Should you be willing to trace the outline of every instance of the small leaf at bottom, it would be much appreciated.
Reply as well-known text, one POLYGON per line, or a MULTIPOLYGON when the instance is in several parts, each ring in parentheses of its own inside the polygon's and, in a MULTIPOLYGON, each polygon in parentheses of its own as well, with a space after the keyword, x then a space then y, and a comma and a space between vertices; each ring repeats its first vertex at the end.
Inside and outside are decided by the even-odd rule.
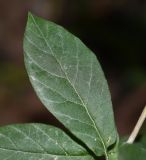
POLYGON ((88 155, 87 151, 75 142, 62 131, 59 129, 51 126, 40 124, 26 124, 24 125, 12 125, 0 128, 0 160, 92 160, 92 156, 88 155))

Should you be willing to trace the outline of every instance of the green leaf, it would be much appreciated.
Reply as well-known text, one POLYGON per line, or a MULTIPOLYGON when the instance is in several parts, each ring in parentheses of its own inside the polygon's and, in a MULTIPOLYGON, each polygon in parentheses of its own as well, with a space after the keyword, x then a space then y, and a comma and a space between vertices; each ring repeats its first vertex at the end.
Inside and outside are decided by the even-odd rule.
POLYGON ((24 125, 12 125, 0 128, 0 160, 92 160, 92 157, 89 156, 85 150, 71 139, 62 131, 61 130, 51 126, 39 124, 26 124, 24 125))
POLYGON ((125 144, 121 146, 120 149, 119 153, 120 155, 120 160, 145 160, 146 158, 146 146, 144 147, 140 144, 125 144))
POLYGON ((145 160, 146 156, 146 135, 141 135, 141 137, 140 135, 134 144, 128 144, 123 142, 122 141, 119 149, 120 153, 120 160, 145 160))
POLYGON ((145 135, 141 135, 139 139, 139 144, 141 144, 146 150, 146 135, 144 134, 145 135))
POLYGON ((25 59, 26 67, 32 84, 38 96, 42 102, 54 116, 58 118, 73 134, 81 140, 97 155, 104 155, 108 158, 107 148, 115 143, 117 139, 117 133, 114 122, 111 99, 107 83, 99 63, 96 58, 96 57, 80 40, 60 26, 53 23, 32 15, 33 14, 29 14, 28 19, 27 25, 25 33, 24 45, 25 59))

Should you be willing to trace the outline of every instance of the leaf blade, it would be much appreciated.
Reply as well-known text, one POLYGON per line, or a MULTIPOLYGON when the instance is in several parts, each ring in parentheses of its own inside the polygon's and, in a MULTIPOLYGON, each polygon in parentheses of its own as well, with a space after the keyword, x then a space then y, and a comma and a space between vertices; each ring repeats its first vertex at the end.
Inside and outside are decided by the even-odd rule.
POLYGON ((43 103, 72 133, 83 141, 92 150, 98 155, 108 154, 106 148, 115 143, 117 139, 117 134, 114 123, 113 117, 112 106, 106 80, 103 73, 101 68, 94 54, 77 38, 65 30, 61 27, 32 15, 29 15, 29 17, 25 34, 24 48, 25 54, 25 61, 29 76, 33 86, 36 92, 43 103), (106 123, 108 125, 105 127, 106 123))
POLYGON ((76 143, 62 131, 59 129, 51 126, 40 124, 25 124, 23 125, 12 125, 0 128, 0 159, 2 160, 6 159, 13 160, 25 159, 27 160, 31 159, 40 160, 40 159, 47 160, 51 160, 56 159, 60 160, 64 159, 68 160, 69 159, 76 160, 83 159, 90 160, 93 158, 89 155, 88 155, 87 151, 76 143))
POLYGON ((119 159, 122 160, 132 160, 130 159, 135 160, 145 160, 146 156, 146 145, 145 148, 141 145, 139 144, 124 144, 120 147, 119 152, 119 159))

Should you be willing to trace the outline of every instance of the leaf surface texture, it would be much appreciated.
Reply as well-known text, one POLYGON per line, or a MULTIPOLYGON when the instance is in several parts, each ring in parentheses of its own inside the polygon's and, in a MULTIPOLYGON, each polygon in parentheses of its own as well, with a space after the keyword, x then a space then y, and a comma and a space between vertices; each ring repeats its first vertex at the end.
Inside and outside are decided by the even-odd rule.
POLYGON ((107 148, 116 142, 117 138, 117 133, 115 127, 113 115, 111 99, 107 83, 99 63, 96 58, 96 57, 80 40, 60 26, 33 15, 29 13, 28 21, 25 33, 24 47, 26 67, 32 84, 38 96, 46 107, 57 119, 63 123, 65 127, 69 129, 72 133, 82 141, 97 155, 101 155, 105 154, 108 158, 107 148))
POLYGON ((88 154, 86 150, 80 146, 62 131, 59 129, 51 126, 40 124, 27 124, 22 125, 12 125, 0 128, 0 160, 93 160, 93 158, 89 155, 88 154))

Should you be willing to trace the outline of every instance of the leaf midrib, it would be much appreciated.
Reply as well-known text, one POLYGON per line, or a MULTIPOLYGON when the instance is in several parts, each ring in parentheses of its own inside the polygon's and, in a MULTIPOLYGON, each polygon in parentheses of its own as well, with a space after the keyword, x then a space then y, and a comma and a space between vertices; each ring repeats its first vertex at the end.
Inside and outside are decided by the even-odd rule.
POLYGON ((66 77, 66 78, 70 84, 73 88, 75 92, 79 98, 87 113, 89 117, 93 123, 93 124, 98 135, 100 139, 103 146, 104 152, 107 160, 109 160, 109 159, 106 147, 104 140, 100 134, 100 132, 94 120, 90 114, 90 111, 89 113, 88 109, 85 104, 83 100, 79 94, 78 93, 76 89, 72 84, 63 68, 61 64, 58 60, 54 54, 54 53, 51 48, 46 39, 40 28, 36 22, 33 16, 31 14, 32 19, 38 30, 42 36, 42 37, 44 40, 47 46, 50 50, 52 54, 56 60, 59 65, 60 65, 61 69, 65 75, 66 77))

